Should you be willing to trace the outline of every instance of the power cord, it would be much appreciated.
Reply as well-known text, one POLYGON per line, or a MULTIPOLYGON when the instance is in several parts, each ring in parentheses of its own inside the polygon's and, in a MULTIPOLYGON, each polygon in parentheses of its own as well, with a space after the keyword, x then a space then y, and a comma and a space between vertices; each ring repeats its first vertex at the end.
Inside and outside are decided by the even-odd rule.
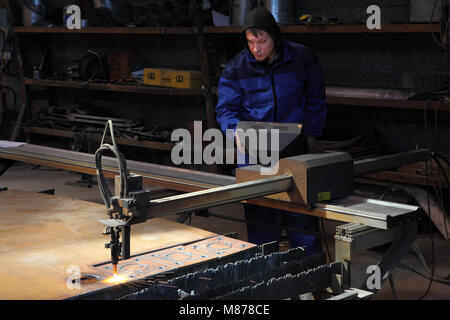
MULTIPOLYGON (((10 110, 14 110, 15 109, 16 101, 16 91, 12 88, 8 86, 2 85, 0 85, 0 94, 3 94, 4 90, 11 93, 13 98, 12 105, 8 100, 8 94, 6 97, 6 103, 9 104, 9 108, 10 110)), ((0 128, 4 127, 3 126, 3 122, 5 119, 5 114, 7 114, 8 105, 6 109, 3 103, 3 101, 2 96, 0 96, 1 101, 0 102, 0 128)), ((4 132, 3 130, 1 133, 0 131, 0 137, 4 132)))
MULTIPOLYGON (((435 161, 439 168, 446 183, 447 189, 450 196, 450 185, 449 180, 445 171, 445 170, 439 160, 439 156, 438 158, 435 153, 434 154, 432 151, 431 156, 435 161)), ((439 199, 440 200, 441 208, 443 210, 443 214, 445 210, 443 203, 442 187, 441 186, 441 191, 439 199)), ((446 218, 444 214, 443 218, 446 231, 446 233, 447 239, 449 239, 447 227, 446 218)))
MULTIPOLYGON (((428 166, 428 162, 431 158, 429 156, 425 161, 425 169, 426 187, 427 201, 428 221, 432 254, 431 277, 427 288, 425 292, 418 300, 422 300, 428 295, 432 285, 435 269, 435 254, 434 241, 432 227, 432 222, 430 204, 429 176, 428 166)), ((427 118, 428 108, 430 101, 428 98, 424 111, 424 120, 425 140, 426 146, 429 151, 430 149, 430 145, 429 143, 427 118)), ((434 10, 432 14, 433 17, 434 10)))
MULTIPOLYGON (((410 271, 419 275, 425 278, 430 280, 431 278, 431 277, 424 274, 402 263, 399 263, 397 266, 403 269, 410 271)), ((450 286, 450 280, 438 279, 434 278, 433 281, 436 282, 446 285, 450 286)))
MULTIPOLYGON (((440 69, 444 63, 448 70, 449 66, 450 67, 449 63, 450 49, 450 0, 439 0, 435 0, 432 9, 430 20, 430 28, 432 37, 434 41, 440 48, 444 50, 444 53, 442 57, 438 62, 435 69, 440 69), (433 20, 436 11, 437 5, 439 1, 441 1, 441 9, 440 18, 439 25, 440 23, 439 35, 439 39, 437 38, 433 29, 433 20)), ((448 75, 450 73, 447 69, 444 73, 448 75)))
POLYGON ((117 160, 121 181, 120 182, 120 198, 128 196, 128 192, 127 179, 128 176, 126 160, 122 153, 119 151, 115 141, 112 121, 108 120, 105 128, 101 142, 101 146, 95 153, 95 161, 97 173, 99 189, 103 200, 107 209, 111 209, 111 199, 112 195, 109 189, 105 180, 102 168, 102 158, 103 152, 108 150, 112 152, 115 156, 117 160), (105 139, 108 129, 109 129, 112 142, 112 145, 105 143, 105 139))
POLYGON ((425 171, 426 179, 427 201, 427 205, 429 220, 429 229, 430 237, 432 252, 432 256, 431 275, 430 280, 427 288, 425 292, 418 300, 422 300, 423 299, 428 295, 432 285, 434 279, 435 265, 435 254, 434 241, 432 229, 431 211, 430 208, 429 190, 428 179, 428 160, 429 162, 428 158, 425 162, 426 172, 425 171))
POLYGON ((324 220, 321 216, 320 218, 320 221, 322 230, 324 243, 325 243, 326 251, 328 258, 328 259, 331 263, 333 260, 332 260, 328 245, 327 236, 326 231, 325 233, 324 220))

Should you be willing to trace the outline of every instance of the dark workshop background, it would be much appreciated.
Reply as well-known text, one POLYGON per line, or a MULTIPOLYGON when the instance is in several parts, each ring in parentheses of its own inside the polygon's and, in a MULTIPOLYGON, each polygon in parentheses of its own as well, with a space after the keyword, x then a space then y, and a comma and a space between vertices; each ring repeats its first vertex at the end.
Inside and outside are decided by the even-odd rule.
MULTIPOLYGON (((333 33, 319 32, 313 33, 284 34, 285 38, 301 43, 309 47, 318 55, 323 66, 327 87, 373 89, 408 93, 410 98, 423 102, 423 108, 400 108, 339 103, 330 103, 327 126, 321 139, 328 141, 344 141, 360 136, 368 136, 367 143, 355 156, 390 153, 428 147, 443 154, 450 151, 449 137, 450 121, 448 113, 440 104, 427 104, 428 99, 443 100, 449 83, 446 50, 440 48, 429 32, 389 32, 385 33, 351 32, 333 33), (443 91, 444 95, 434 95, 429 92, 443 91)), ((133 55, 130 72, 147 67, 166 67, 201 71, 201 58, 196 36, 183 34, 126 35, 116 34, 59 34, 21 33, 19 38, 23 59, 23 70, 25 78, 33 78, 33 68, 40 65, 42 57, 46 53, 42 69, 39 75, 41 79, 57 79, 66 68, 93 50, 107 56, 115 53, 128 52, 133 55)), ((42 100, 48 100, 48 106, 81 108, 96 116, 122 118, 140 121, 149 126, 160 126, 169 130, 189 127, 193 120, 206 120, 205 96, 164 95, 54 87, 27 86, 29 107, 23 122, 35 121, 43 111, 42 100)), ((375 4, 381 7, 382 25, 429 23, 433 1, 395 0, 333 0, 298 0, 293 2, 292 22, 297 23, 302 14, 335 19, 341 25, 365 25, 368 6, 375 4), (414 16, 419 10, 423 18, 414 16)), ((114 11, 115 22, 92 14, 92 6, 97 1, 80 1, 46 0, 48 22, 58 25, 63 6, 76 3, 82 7, 82 17, 99 26, 128 25, 131 21, 135 27, 147 26, 192 27, 192 12, 187 1, 118 1, 114 11), (140 10, 151 4, 160 8, 172 2, 173 20, 157 19, 154 14, 140 10)), ((207 45, 212 86, 216 87, 222 66, 242 48, 239 33, 207 33, 207 45)), ((21 78, 10 75, 18 72, 17 60, 10 61, 10 72, 3 75, 1 83, 16 90, 16 100, 13 105, 4 99, 1 138, 8 139, 13 129, 22 103, 21 78)), ((170 164, 170 153, 166 151, 128 147, 124 147, 128 158, 170 164)), ((22 132, 21 139, 36 143, 72 145, 71 141, 60 137, 22 132)), ((211 1, 213 8, 226 13, 227 2, 211 1)), ((202 9, 204 25, 212 24, 211 10, 202 9)), ((6 9, 2 9, 2 24, 5 25, 6 9)), ((15 42, 11 38, 8 45, 15 42)))

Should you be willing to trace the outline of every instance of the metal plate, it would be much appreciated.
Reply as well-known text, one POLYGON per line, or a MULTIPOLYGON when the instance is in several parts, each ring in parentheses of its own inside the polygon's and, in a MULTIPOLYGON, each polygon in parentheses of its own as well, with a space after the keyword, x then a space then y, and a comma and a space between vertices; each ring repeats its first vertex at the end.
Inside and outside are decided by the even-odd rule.
MULTIPOLYGON (((255 245, 235 239, 223 236, 216 236, 205 240, 186 245, 182 245, 133 257, 127 260, 119 261, 118 266, 118 274, 122 276, 133 280, 143 278, 165 272, 172 271, 175 269, 221 258, 255 247, 255 245)), ((113 269, 111 263, 106 263, 94 266, 95 269, 102 272, 113 274, 113 269)))

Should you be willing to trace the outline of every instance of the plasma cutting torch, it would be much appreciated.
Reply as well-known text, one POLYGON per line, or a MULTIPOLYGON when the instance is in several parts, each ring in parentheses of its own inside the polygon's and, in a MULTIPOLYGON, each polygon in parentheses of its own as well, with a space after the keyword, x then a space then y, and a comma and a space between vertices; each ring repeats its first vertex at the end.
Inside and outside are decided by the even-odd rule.
MULTIPOLYGON (((152 218, 172 214, 186 213, 234 202, 271 195, 289 202, 297 203, 310 210, 319 201, 330 200, 351 195, 353 191, 353 161, 350 155, 340 152, 335 152, 312 155, 311 154, 292 157, 279 160, 279 171, 273 176, 262 175, 252 166, 241 168, 236 172, 236 183, 228 185, 169 197, 150 201, 150 191, 143 190, 143 179, 141 175, 130 174, 124 157, 119 151, 115 142, 112 121, 108 121, 103 136, 100 148, 95 152, 95 161, 100 192, 106 207, 107 213, 110 219, 99 221, 107 226, 103 233, 111 236, 111 241, 105 245, 111 250, 111 262, 116 273, 119 260, 124 260, 130 258, 130 229, 133 224, 142 223, 152 218), (119 175, 115 177, 115 196, 112 195, 105 181, 102 169, 102 156, 105 151, 111 151, 117 159, 119 171, 119 175), (112 146, 104 142, 108 129, 111 133, 112 146)), ((285 130, 281 130, 280 140, 293 141, 300 132, 297 124, 266 124, 269 128, 285 126, 285 130), (294 133, 288 129, 290 125, 295 128, 294 133)), ((251 124, 260 126, 263 124, 251 124)))
POLYGON ((146 221, 139 218, 141 211, 149 205, 150 197, 150 191, 146 191, 142 190, 142 176, 134 175, 130 175, 127 166, 125 158, 118 148, 115 141, 112 121, 108 120, 103 135, 100 148, 95 152, 95 160, 99 187, 102 198, 106 206, 106 211, 111 220, 100 220, 107 225, 102 234, 111 236, 111 241, 104 246, 111 250, 111 261, 115 275, 117 272, 117 266, 119 259, 124 260, 130 258, 130 248, 129 244, 130 234, 130 226, 133 224, 146 221), (116 196, 112 196, 104 177, 102 169, 102 154, 107 150, 111 151, 115 156, 117 160, 120 175, 116 177, 116 196), (104 142, 108 128, 111 136, 112 145, 104 142), (122 242, 120 242, 120 233, 122 233, 122 242))
MULTIPOLYGON (((112 121, 108 121, 103 136, 100 148, 94 154, 100 192, 105 204, 109 219, 99 221, 107 226, 103 234, 110 235, 111 239, 105 246, 111 250, 111 262, 116 274, 119 260, 130 259, 130 236, 131 226, 153 218, 173 214, 189 213, 230 203, 257 198, 270 208, 273 200, 281 202, 286 210, 340 221, 360 224, 381 229, 391 229, 416 219, 417 207, 362 198, 353 196, 353 178, 355 174, 361 174, 392 167, 392 158, 381 159, 376 163, 363 161, 355 165, 351 156, 344 152, 328 152, 290 156, 281 158, 277 163, 278 170, 270 175, 264 174, 260 165, 252 165, 236 169, 235 183, 158 199, 150 200, 150 191, 143 190, 143 176, 130 173, 125 158, 120 152, 115 142, 112 121), (105 181, 102 168, 102 156, 105 151, 111 151, 117 159, 119 175, 115 175, 115 196, 112 195, 105 181), (108 129, 111 135, 112 145, 104 142, 108 129)), ((280 151, 287 149, 300 133, 297 124, 259 123, 241 123, 241 127, 249 126, 258 129, 279 129, 280 151)), ((413 152, 416 159, 428 157, 429 152, 425 150, 413 152)), ((394 162, 411 162, 413 157, 409 153, 394 162)), ((249 148, 249 153, 256 151, 249 148)))

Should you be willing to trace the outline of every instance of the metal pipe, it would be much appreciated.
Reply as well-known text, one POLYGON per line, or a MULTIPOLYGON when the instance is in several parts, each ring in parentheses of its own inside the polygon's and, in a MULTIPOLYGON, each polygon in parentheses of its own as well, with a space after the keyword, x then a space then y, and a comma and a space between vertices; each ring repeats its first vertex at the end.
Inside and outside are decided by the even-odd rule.
POLYGON ((423 149, 419 150, 390 155, 368 159, 357 161, 354 162, 354 176, 361 176, 373 173, 397 168, 407 164, 415 163, 424 161, 430 157, 429 150, 423 149))
POLYGON ((271 12, 275 19, 278 24, 291 24, 295 23, 295 13, 296 1, 292 0, 266 0, 260 2, 265 2, 265 7, 271 12))
POLYGON ((346 87, 340 87, 326 86, 326 95, 330 97, 355 98, 367 99, 388 100, 406 100, 416 93, 409 91, 396 90, 380 89, 358 88, 346 87))

